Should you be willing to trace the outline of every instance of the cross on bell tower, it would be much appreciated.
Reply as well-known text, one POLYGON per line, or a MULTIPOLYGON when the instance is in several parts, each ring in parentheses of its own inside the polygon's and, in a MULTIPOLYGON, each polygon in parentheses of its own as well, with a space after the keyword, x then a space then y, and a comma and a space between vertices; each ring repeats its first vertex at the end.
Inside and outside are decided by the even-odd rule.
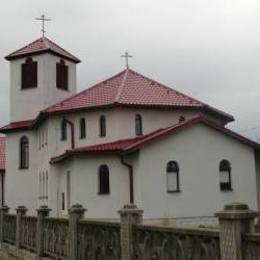
POLYGON ((38 20, 42 22, 42 29, 41 30, 43 38, 44 36, 46 31, 45 30, 45 22, 51 21, 51 19, 47 18, 43 13, 39 18, 35 18, 35 20, 38 20))
POLYGON ((126 64, 126 68, 129 69, 129 58, 130 58, 134 57, 127 52, 124 53, 126 54, 120 56, 123 58, 125 58, 126 64))

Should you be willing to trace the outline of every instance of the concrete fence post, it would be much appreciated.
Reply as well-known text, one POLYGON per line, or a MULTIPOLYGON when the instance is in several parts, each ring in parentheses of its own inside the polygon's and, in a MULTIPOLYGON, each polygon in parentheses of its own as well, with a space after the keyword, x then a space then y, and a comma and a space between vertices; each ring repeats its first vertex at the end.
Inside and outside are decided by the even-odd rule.
POLYGON ((143 211, 138 209, 136 205, 132 204, 127 204, 120 210, 118 212, 120 215, 121 226, 120 227, 120 233, 121 255, 121 260, 133 260, 134 258, 134 248, 133 229, 134 225, 142 223, 143 211))
POLYGON ((219 218, 220 236, 220 242, 221 260, 242 260, 243 258, 242 239, 242 235, 245 233, 254 232, 254 222, 255 218, 258 214, 258 213, 249 209, 248 205, 241 203, 236 202, 226 205, 223 210, 215 214, 219 218))
POLYGON ((36 249, 37 255, 38 257, 42 257, 44 252, 44 219, 49 216, 49 214, 51 210, 46 206, 41 206, 37 211, 37 223, 36 240, 36 249))
POLYGON ((71 209, 69 209, 69 260, 78 260, 78 227, 77 229, 78 221, 85 216, 84 215, 84 214, 86 210, 80 204, 76 204, 71 207, 71 209))
POLYGON ((19 249, 21 245, 21 220, 24 215, 26 215, 27 209, 25 206, 18 206, 18 208, 16 210, 17 214, 16 219, 16 242, 15 244, 17 249, 19 249))
POLYGON ((7 206, 2 206, 0 209, 0 243, 3 243, 4 241, 4 216, 6 213, 7 215, 9 211, 9 207, 7 206))

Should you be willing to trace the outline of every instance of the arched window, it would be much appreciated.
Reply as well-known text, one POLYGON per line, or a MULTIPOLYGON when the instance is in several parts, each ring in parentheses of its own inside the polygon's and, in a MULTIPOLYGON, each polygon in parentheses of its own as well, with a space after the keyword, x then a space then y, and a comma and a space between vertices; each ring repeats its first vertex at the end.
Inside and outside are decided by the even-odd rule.
POLYGON ((104 115, 100 116, 100 123, 99 121, 100 125, 100 137, 105 137, 106 135, 106 119, 104 115))
POLYGON ((177 162, 173 161, 169 161, 167 164, 166 170, 167 172, 167 190, 169 193, 174 192, 178 192, 180 191, 179 182, 179 167, 177 162))
POLYGON ((99 180, 99 194, 109 194, 110 190, 109 172, 109 169, 107 165, 101 165, 99 168, 98 176, 99 180))
POLYGON ((80 132, 79 135, 81 139, 82 139, 86 138, 86 123, 85 118, 81 118, 80 120, 79 131, 80 132))
POLYGON ((136 136, 139 136, 143 134, 142 123, 142 119, 141 114, 140 116, 139 114, 135 116, 135 128, 136 136))
POLYGON ((28 57, 23 65, 22 63, 21 74, 21 88, 24 89, 32 88, 37 87, 37 62, 34 62, 30 56, 29 59, 28 57))
POLYGON ((67 127, 66 120, 64 119, 62 119, 61 124, 61 139, 62 141, 67 140, 67 127))
POLYGON ((227 160, 222 160, 219 165, 220 183, 220 190, 225 191, 227 191, 232 190, 231 179, 231 166, 229 161, 227 160))
POLYGON ((24 137, 21 137, 20 142, 20 168, 23 169, 28 169, 29 167, 29 141, 27 137, 26 136, 22 136, 24 137))

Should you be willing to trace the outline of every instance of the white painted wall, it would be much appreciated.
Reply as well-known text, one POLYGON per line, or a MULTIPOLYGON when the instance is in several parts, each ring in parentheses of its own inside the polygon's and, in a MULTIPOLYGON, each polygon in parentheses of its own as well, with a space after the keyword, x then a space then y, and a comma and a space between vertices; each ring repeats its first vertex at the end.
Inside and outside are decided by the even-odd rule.
POLYGON ((147 146, 139 152, 139 156, 135 163, 135 191, 136 201, 139 207, 143 209, 145 218, 159 218, 166 217, 171 218, 180 217, 211 216, 217 211, 223 208, 224 204, 234 201, 239 201, 247 203, 253 209, 258 210, 256 184, 256 171, 254 161, 254 149, 243 144, 204 125, 200 124, 153 144, 147 146), (180 171, 180 193, 167 193, 166 186, 166 165, 169 160, 174 160, 179 163, 180 171), (229 192, 220 191, 219 184, 219 163, 222 159, 226 159, 231 162, 232 170, 232 179, 233 191, 229 192))
POLYGON ((8 134, 6 140, 6 149, 7 153, 6 162, 6 204, 13 210, 20 205, 24 205, 30 209, 29 213, 32 213, 31 209, 37 208, 38 204, 38 177, 37 164, 38 156, 36 147, 37 141, 35 132, 26 131, 28 132, 23 132, 8 134), (29 138, 29 169, 19 169, 19 148, 20 138, 25 135, 29 138))
MULTIPOLYGON (((143 134, 147 134, 160 128, 164 128, 179 122, 179 117, 183 115, 187 119, 188 119, 196 115, 196 111, 174 110, 160 110, 138 109, 120 109, 116 108, 114 109, 98 110, 81 112, 66 114, 65 115, 67 119, 74 123, 75 131, 75 143, 76 147, 96 144, 130 138, 135 138, 135 114, 141 114, 143 121, 143 134), (101 115, 105 115, 106 119, 107 127, 106 126, 107 132, 106 137, 100 137, 99 132, 99 119, 101 115), (86 130, 87 134, 85 139, 80 139, 79 134, 79 123, 81 118, 85 118, 86 122, 86 130)), ((68 125, 68 137, 67 141, 61 141, 60 125, 64 114, 59 116, 52 116, 49 120, 49 124, 54 132, 50 143, 56 147, 51 150, 55 152, 51 155, 57 155, 61 153, 65 150, 71 148, 70 129, 68 125)))
MULTIPOLYGON (((61 193, 65 191, 67 195, 67 178, 66 174, 69 170, 71 174, 71 197, 70 195, 71 205, 78 203, 84 206, 88 210, 87 214, 88 218, 119 218, 117 211, 125 204, 129 202, 129 180, 128 171, 125 166, 121 165, 119 157, 112 155, 104 156, 100 155, 94 156, 87 156, 74 158, 70 160, 70 164, 66 162, 56 165, 58 178, 58 201, 59 209, 61 208, 61 193), (98 195, 98 169, 102 164, 106 164, 109 168, 110 174, 110 194, 106 195, 98 195)), ((62 214, 64 213, 59 210, 62 214)))
POLYGON ((69 68, 69 90, 67 91, 61 90, 56 88, 56 64, 60 61, 59 57, 46 53, 48 54, 44 54, 36 55, 32 57, 34 61, 37 61, 38 65, 38 87, 29 89, 21 89, 21 65, 25 62, 26 58, 22 58, 10 61, 10 121, 19 121, 29 119, 34 119, 38 114, 41 110, 55 103, 76 93, 76 64, 67 60, 65 61, 69 68))

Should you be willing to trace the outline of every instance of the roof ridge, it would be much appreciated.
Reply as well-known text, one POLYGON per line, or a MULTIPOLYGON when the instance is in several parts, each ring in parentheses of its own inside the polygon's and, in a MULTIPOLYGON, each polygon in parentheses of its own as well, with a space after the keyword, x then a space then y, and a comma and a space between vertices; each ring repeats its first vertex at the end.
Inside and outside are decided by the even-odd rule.
POLYGON ((29 43, 15 51, 14 51, 6 56, 7 57, 12 55, 28 47, 38 41, 42 39, 44 37, 41 37, 29 43))
POLYGON ((50 45, 49 44, 49 39, 44 36, 43 35, 42 39, 47 48, 47 49, 51 49, 50 45))
POLYGON ((82 149, 94 147, 106 145, 122 142, 131 141, 142 139, 142 137, 133 137, 131 138, 121 139, 113 141, 101 143, 96 144, 88 145, 77 147, 75 147, 74 149, 70 149, 66 151, 68 152, 71 152, 76 151, 82 149))
POLYGON ((60 49, 69 55, 75 57, 73 58, 77 59, 76 56, 75 56, 68 51, 66 50, 62 47, 53 41, 48 38, 49 37, 44 36, 43 38, 46 40, 47 40, 48 43, 46 44, 48 45, 50 49, 52 49, 50 45, 49 46, 49 42, 54 45, 58 48, 60 49))
POLYGON ((166 86, 166 85, 161 83, 146 76, 135 71, 131 69, 129 69, 131 72, 137 74, 139 76, 140 76, 149 81, 151 81, 155 83, 161 87, 166 88, 164 89, 169 90, 175 92, 177 94, 190 99, 191 100, 196 101, 198 103, 202 103, 200 104, 206 105, 205 103, 198 100, 197 99, 190 96, 175 89, 175 86, 174 88, 166 86))
POLYGON ((10 60, 14 59, 18 57, 23 57, 27 55, 32 55, 43 52, 51 52, 59 56, 64 57, 65 57, 70 60, 77 63, 81 61, 75 56, 57 44, 55 42, 44 36, 42 36, 19 49, 6 56, 5 59, 10 60))
POLYGON ((47 110, 52 108, 59 104, 63 104, 62 103, 67 101, 78 96, 87 92, 99 86, 99 85, 104 84, 104 83, 113 79, 121 75, 121 74, 125 72, 125 71, 126 70, 122 71, 107 79, 105 79, 98 83, 88 88, 83 90, 78 93, 75 94, 70 97, 64 99, 44 109, 40 111, 40 113, 43 112, 43 113, 48 111, 47 110))
POLYGON ((191 126, 197 123, 203 123, 208 126, 213 128, 218 131, 220 131, 249 145, 251 145, 260 150, 260 143, 258 143, 234 131, 214 122, 214 121, 210 120, 203 115, 199 114, 183 122, 175 124, 160 130, 160 132, 158 129, 158 133, 151 134, 150 136, 146 136, 144 139, 140 140, 133 144, 130 144, 128 147, 124 148, 124 152, 130 152, 138 148, 144 144, 153 140, 164 136, 173 132, 171 131, 178 130, 182 130, 183 128, 191 126))
POLYGON ((115 102, 119 102, 123 89, 125 85, 126 80, 128 75, 128 69, 126 69, 125 72, 125 74, 120 85, 118 89, 118 92, 115 98, 115 102))

